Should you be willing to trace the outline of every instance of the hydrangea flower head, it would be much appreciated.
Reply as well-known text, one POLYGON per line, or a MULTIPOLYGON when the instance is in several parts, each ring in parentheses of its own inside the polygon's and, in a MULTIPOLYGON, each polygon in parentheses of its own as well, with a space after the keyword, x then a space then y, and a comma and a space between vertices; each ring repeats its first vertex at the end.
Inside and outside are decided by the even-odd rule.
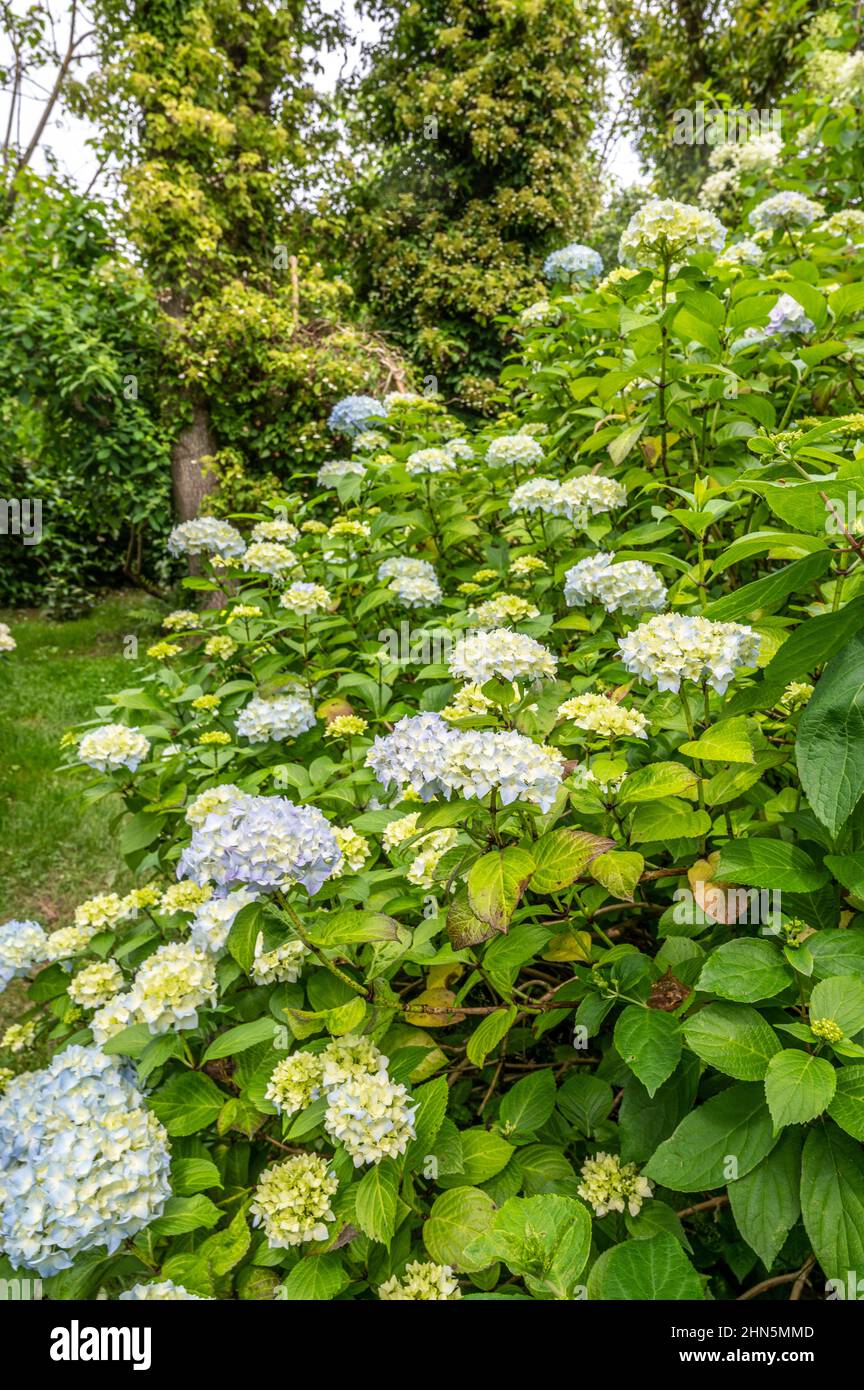
POLYGON ((256 696, 252 698, 238 715, 235 725, 238 735, 257 743, 297 738, 315 726, 316 720, 313 706, 303 694, 287 692, 271 698, 256 696))
POLYGON ((714 214, 698 207, 671 199, 650 199, 634 213, 619 242, 619 258, 625 265, 657 267, 665 263, 680 262, 689 255, 702 251, 720 252, 725 244, 726 230, 714 214))
POLYGON ((385 786, 410 787, 425 800, 444 792, 445 784, 442 777, 447 745, 452 736, 452 731, 438 713, 422 713, 400 719, 389 734, 376 737, 367 753, 365 765, 371 768, 377 780, 385 786))
POLYGON ((585 282, 597 279, 603 272, 603 261, 599 254, 588 246, 574 242, 549 254, 544 261, 543 274, 547 280, 569 282, 573 280, 585 282))
POLYGON ((198 907, 192 920, 189 941, 194 947, 217 956, 224 951, 228 935, 238 913, 244 908, 257 900, 257 894, 244 888, 238 888, 223 897, 213 897, 198 907))
POLYGON ((336 1220, 330 1202, 338 1187, 338 1181, 330 1170, 324 1157, 314 1153, 302 1153, 270 1166, 259 1177, 254 1200, 250 1208, 254 1226, 262 1225, 270 1248, 289 1248, 306 1242, 326 1240, 328 1235, 327 1223, 336 1220))
POLYGON ((183 1285, 176 1284, 169 1279, 160 1282, 142 1283, 134 1285, 131 1289, 121 1292, 118 1296, 118 1301, 209 1301, 203 1296, 189 1292, 183 1285))
POLYGON ((639 613, 647 609, 662 610, 666 601, 667 590, 654 570, 642 561, 624 561, 616 564, 610 554, 600 553, 579 562, 565 573, 564 597, 569 606, 582 606, 595 602, 600 603, 607 612, 639 613))
POLYGON ((95 1047, 72 1046, 55 1056, 46 1068, 15 1077, 0 1100, 0 1243, 14 1266, 32 1269, 45 1277, 71 1267, 79 1253, 105 1246, 110 1255, 159 1216, 170 1193, 167 1134, 118 1063, 95 1047))
POLYGON ((440 1265, 427 1261, 411 1261, 401 1277, 394 1276, 378 1287, 379 1299, 387 1301, 440 1301, 461 1299, 461 1293, 457 1279, 452 1268, 446 1265, 440 1265))
POLYGON ((815 324, 807 315, 798 301, 788 294, 783 294, 778 299, 770 311, 766 333, 773 336, 786 336, 792 334, 807 335, 815 331, 815 324))
POLYGON ((298 562, 296 555, 288 546, 276 541, 255 541, 250 544, 243 555, 241 562, 243 570, 277 576, 286 571, 297 568, 298 562))
POLYGON ((749 219, 751 225, 757 230, 769 230, 808 227, 825 214, 822 204, 792 190, 786 190, 762 201, 750 212, 749 219))
POLYGON ((550 650, 533 638, 504 628, 495 628, 481 634, 469 635, 454 644, 448 664, 450 672, 454 677, 481 685, 495 677, 507 681, 553 679, 556 672, 556 660, 550 650))
POLYGON ((108 724, 86 733, 78 743, 78 758, 88 766, 101 771, 112 771, 124 767, 134 773, 149 753, 151 744, 148 739, 136 729, 120 724, 108 724))
POLYGON ((566 700, 559 707, 557 713, 559 719, 572 721, 577 727, 602 737, 613 738, 625 736, 647 739, 648 721, 640 711, 626 708, 610 697, 600 693, 586 693, 566 700))
POLYGON ((12 979, 27 975, 35 965, 42 963, 46 960, 48 937, 39 923, 29 920, 20 921, 13 918, 0 926, 0 992, 4 991, 12 979))
POLYGON ((191 844, 184 850, 178 865, 178 878, 187 875, 198 883, 212 882, 226 889, 243 886, 262 891, 302 884, 311 896, 340 868, 342 855, 329 823, 316 806, 299 807, 279 796, 247 797, 226 810, 207 816, 203 825, 194 829, 191 844))
POLYGON ((136 1020, 146 1023, 153 1035, 175 1030, 195 1028, 198 1023, 197 1009, 216 1003, 216 977, 213 957, 198 948, 190 941, 167 943, 161 946, 139 966, 125 1001, 136 1020))
POLYGON ((491 468, 510 467, 531 467, 542 462, 544 457, 542 445, 532 435, 525 433, 501 436, 490 443, 486 452, 486 462, 491 468))
POLYGON ((696 682, 707 681, 720 695, 724 693, 739 668, 756 665, 761 645, 759 635, 747 626, 672 613, 655 616, 617 640, 621 658, 628 671, 663 690, 678 692, 684 679, 696 682))
POLYGON ((383 403, 368 395, 350 395, 339 400, 332 409, 328 418, 328 427, 332 433, 354 436, 366 427, 370 421, 383 420, 387 414, 387 408, 383 403))
POLYGON ((406 458, 406 471, 412 476, 450 472, 455 469, 455 458, 446 448, 430 447, 414 451, 406 458))
POLYGON ((449 787, 467 798, 481 798, 496 790, 504 806, 519 800, 538 805, 544 812, 548 812, 554 804, 563 775, 564 757, 557 749, 536 744, 530 739, 513 730, 454 730, 452 743, 448 751, 446 778, 449 787))
POLYGON ((207 553, 226 559, 238 557, 244 553, 246 547, 242 535, 229 522, 213 517, 205 516, 184 522, 174 528, 170 533, 167 545, 170 554, 177 556, 182 554, 193 555, 207 553))
POLYGON ((0 653, 5 652, 10 652, 16 649, 17 645, 15 640, 12 636, 9 627, 6 623, 0 623, 0 653))
POLYGON ((353 1160, 355 1167, 397 1157, 404 1153, 410 1139, 415 1137, 414 1118, 417 1106, 412 1103, 404 1084, 393 1082, 387 1074, 376 1073, 352 1077, 329 1092, 324 1128, 331 1137, 340 1141, 353 1160))
POLYGON ((283 591, 280 597, 280 605, 301 617, 307 617, 330 608, 332 604, 331 595, 324 586, 309 581, 296 581, 283 591))
POLYGON ((623 1213, 627 1210, 632 1217, 637 1216, 645 1200, 653 1196, 652 1184, 640 1175, 635 1163, 623 1163, 618 1156, 603 1152, 599 1152, 583 1161, 581 1172, 582 1181, 578 1188, 579 1195, 592 1205, 597 1217, 601 1218, 611 1211, 623 1213))
POLYGON ((365 477, 367 471, 365 466, 360 460, 331 460, 324 463, 319 469, 317 475, 317 481, 320 485, 325 486, 349 476, 365 477))

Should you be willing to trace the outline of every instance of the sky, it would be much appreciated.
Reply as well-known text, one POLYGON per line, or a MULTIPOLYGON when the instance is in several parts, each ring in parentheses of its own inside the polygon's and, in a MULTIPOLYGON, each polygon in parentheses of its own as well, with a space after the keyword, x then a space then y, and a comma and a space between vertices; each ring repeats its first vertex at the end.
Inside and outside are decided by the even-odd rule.
MULTIPOLYGON (((48 166, 44 150, 50 148, 61 172, 70 178, 81 189, 87 189, 98 173, 98 162, 87 142, 95 134, 93 125, 57 108, 45 133, 42 150, 32 164, 36 172, 44 173, 48 166)), ((354 40, 346 52, 336 51, 322 55, 322 71, 316 79, 316 86, 323 91, 332 91, 339 76, 354 71, 361 61, 361 44, 376 38, 377 26, 367 18, 359 18, 353 0, 327 0, 327 7, 333 11, 344 9, 354 40)), ((640 181, 639 162, 630 140, 622 136, 613 142, 608 155, 609 172, 618 183, 625 185, 640 181)), ((22 118, 22 135, 26 138, 38 119, 41 108, 41 94, 52 75, 50 69, 38 75, 37 86, 27 93, 22 118)), ((51 0, 51 8, 56 20, 58 41, 64 43, 68 27, 68 4, 61 0, 51 0)), ((0 131, 5 131, 9 106, 9 93, 3 89, 0 93, 0 131)), ((8 61, 11 52, 7 38, 0 33, 0 68, 8 61)), ((621 91, 620 76, 613 72, 611 78, 613 98, 621 91)), ((105 191, 105 178, 96 178, 95 191, 105 191)), ((15 0, 15 9, 26 9, 28 0, 15 0)), ((82 64, 79 73, 92 66, 92 62, 82 64)))

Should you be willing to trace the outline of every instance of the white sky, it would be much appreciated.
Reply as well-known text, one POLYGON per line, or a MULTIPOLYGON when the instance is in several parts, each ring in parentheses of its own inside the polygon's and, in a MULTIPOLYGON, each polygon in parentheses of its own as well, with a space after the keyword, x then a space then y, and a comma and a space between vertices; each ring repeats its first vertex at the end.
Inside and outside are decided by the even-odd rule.
MULTIPOLYGON (((98 163, 87 142, 95 132, 90 122, 76 118, 58 107, 44 134, 40 151, 32 165, 37 172, 44 173, 48 167, 45 151, 52 152, 60 171, 85 190, 97 174, 98 163)), ((335 13, 341 8, 347 17, 350 30, 355 37, 347 50, 322 54, 323 71, 315 82, 321 91, 332 90, 339 76, 355 70, 360 60, 361 43, 376 38, 377 26, 367 19, 358 17, 354 0, 327 0, 328 8, 335 13)), ((620 135, 610 146, 607 158, 608 173, 622 186, 641 181, 638 158, 629 139, 620 135)), ((28 92, 23 109, 21 134, 26 140, 39 117, 41 92, 51 79, 53 73, 49 69, 39 76, 38 85, 28 92)), ((64 42, 68 24, 68 4, 61 0, 51 0, 51 8, 57 22, 58 40, 64 42)), ((9 104, 8 90, 0 92, 0 130, 5 131, 9 104)), ((0 65, 5 64, 11 52, 7 36, 0 34, 0 65)), ((620 92, 620 77, 613 72, 611 84, 614 97, 620 92)), ((15 9, 26 9, 29 0, 16 0, 15 9)), ((105 191, 105 177, 96 184, 97 191, 105 191)), ((92 61, 76 70, 81 72, 92 66, 92 61)))

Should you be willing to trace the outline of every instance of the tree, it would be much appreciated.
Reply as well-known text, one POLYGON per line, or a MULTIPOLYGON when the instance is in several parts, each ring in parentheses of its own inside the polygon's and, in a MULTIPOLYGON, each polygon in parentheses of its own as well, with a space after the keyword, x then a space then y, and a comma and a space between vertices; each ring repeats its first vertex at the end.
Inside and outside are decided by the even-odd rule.
POLYGON ((370 51, 371 66, 352 92, 355 140, 365 142, 350 195, 345 234, 361 297, 367 300, 376 322, 410 350, 416 361, 473 405, 482 405, 501 361, 502 332, 494 318, 537 290, 538 253, 583 231, 597 198, 588 141, 602 93, 595 41, 596 14, 592 1, 576 5, 570 0, 520 0, 505 6, 490 0, 432 0, 422 5, 402 0, 370 0, 368 8, 383 25, 382 36, 370 51))

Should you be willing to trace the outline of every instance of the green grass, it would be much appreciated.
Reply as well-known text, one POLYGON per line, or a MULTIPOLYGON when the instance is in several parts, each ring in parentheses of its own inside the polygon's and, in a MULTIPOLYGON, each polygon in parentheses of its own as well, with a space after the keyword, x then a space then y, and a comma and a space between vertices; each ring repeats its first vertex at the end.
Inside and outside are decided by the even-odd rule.
POLYGON ((91 717, 105 695, 129 685, 132 663, 123 657, 124 637, 134 633, 141 648, 157 631, 162 610, 156 602, 136 592, 123 592, 104 599, 85 618, 63 623, 47 621, 32 609, 0 612, 0 619, 8 622, 18 646, 0 665, 0 804, 3 808, 0 842, 0 920, 34 918, 47 928, 66 925, 77 902, 97 892, 128 887, 129 879, 118 851, 113 823, 121 804, 115 797, 85 809, 76 776, 58 772, 61 737, 70 726, 91 717))

